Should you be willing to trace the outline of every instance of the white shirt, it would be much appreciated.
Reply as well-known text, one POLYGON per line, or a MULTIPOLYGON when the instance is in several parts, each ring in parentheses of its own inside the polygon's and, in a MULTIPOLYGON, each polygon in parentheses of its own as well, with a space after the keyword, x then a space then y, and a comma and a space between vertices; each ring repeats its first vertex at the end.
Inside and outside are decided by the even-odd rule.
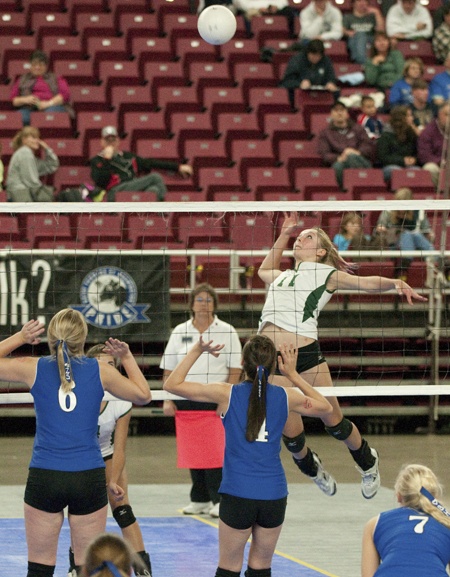
POLYGON ((323 40, 340 40, 343 35, 343 31, 342 14, 340 10, 327 2, 325 10, 323 14, 319 14, 315 8, 315 3, 313 0, 309 5, 300 12, 300 39, 313 39, 319 37, 323 40))
POLYGON ((433 33, 433 26, 431 16, 428 9, 416 2, 415 7, 411 14, 406 14, 400 1, 389 9, 386 18, 386 31, 388 36, 394 36, 398 34, 405 34, 405 38, 430 38, 433 33), (417 30, 417 23, 425 23, 426 27, 421 30, 417 30))
POLYGON ((117 421, 131 410, 132 406, 131 402, 120 400, 119 399, 114 401, 107 401, 105 407, 99 416, 98 425, 98 431, 97 435, 103 459, 107 456, 112 455, 114 451, 114 433, 117 421))
MULTIPOLYGON (((203 353, 193 366, 186 377, 186 381, 211 382, 227 382, 230 368, 240 368, 242 347, 237 333, 233 326, 218 319, 216 315, 211 325, 202 335, 204 341, 213 340, 215 344, 226 344, 217 358, 208 353, 203 353)), ((174 328, 161 359, 160 368, 172 371, 179 362, 199 339, 200 333, 193 324, 193 320, 191 319, 174 328)))

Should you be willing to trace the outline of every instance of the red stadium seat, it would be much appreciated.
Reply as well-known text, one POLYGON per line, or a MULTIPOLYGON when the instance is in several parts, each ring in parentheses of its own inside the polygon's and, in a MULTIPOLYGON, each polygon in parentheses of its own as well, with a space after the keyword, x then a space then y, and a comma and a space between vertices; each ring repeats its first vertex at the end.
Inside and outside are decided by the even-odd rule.
POLYGON ((303 116, 297 113, 292 112, 288 113, 268 113, 264 115, 264 134, 268 136, 271 140, 276 151, 279 141, 294 138, 298 140, 305 138, 308 138, 309 134, 303 123, 303 116))
POLYGON ((170 114, 168 120, 170 133, 175 136, 178 143, 178 148, 180 157, 182 156, 184 147, 184 141, 193 138, 213 138, 215 135, 209 114, 202 112, 175 112, 170 114))
POLYGON ((187 76, 190 83, 197 87, 198 97, 199 101, 203 101, 205 89, 209 87, 228 88, 232 87, 234 84, 233 80, 230 78, 227 64, 225 62, 193 61, 187 66, 187 76))
POLYGON ((130 136, 130 141, 132 149, 134 149, 137 138, 168 138, 169 132, 166 125, 164 111, 154 112, 131 112, 129 111, 124 113, 123 126, 124 133, 130 136))
POLYGON ((41 113, 33 115, 32 120, 33 126, 39 129, 43 140, 51 137, 68 138, 72 137, 74 133, 71 120, 69 116, 66 112, 52 112, 42 111, 41 113))
POLYGON ((0 213, 0 240, 2 243, 2 247, 4 241, 19 241, 24 239, 22 231, 19 226, 19 217, 15 215, 4 213, 0 213))
POLYGON ((29 29, 31 33, 35 34, 37 41, 37 45, 41 47, 42 39, 49 35, 70 36, 72 33, 70 14, 56 11, 36 11, 29 14, 29 29))
POLYGON ((208 200, 219 202, 253 202, 257 201, 255 191, 251 190, 231 191, 233 190, 227 191, 225 190, 217 191, 212 190, 210 198, 208 200))
POLYGON ((274 236, 275 232, 273 220, 269 217, 268 213, 250 213, 246 214, 240 213, 230 213, 228 219, 230 234, 230 238, 233 249, 238 250, 269 250, 273 245, 275 238, 274 236))
POLYGON ((184 140, 183 145, 182 156, 194 167, 194 171, 202 166, 208 166, 212 167, 217 166, 223 166, 229 162, 225 148, 225 142, 223 138, 213 139, 196 138, 194 139, 188 139, 184 140))
POLYGON ((125 228, 127 240, 131 241, 136 248, 140 248, 143 242, 151 240, 158 243, 170 243, 177 242, 172 225, 174 213, 142 214, 133 214, 131 213, 127 215, 125 228))
POLYGON ((219 51, 218 47, 207 43, 199 36, 196 29, 193 37, 185 37, 183 36, 173 39, 172 45, 175 57, 181 59, 183 66, 188 67, 191 62, 196 61, 204 61, 213 62, 219 60, 219 51))
POLYGON ((295 192, 290 182, 287 169, 283 166, 278 167, 268 166, 250 167, 244 169, 243 184, 248 189, 255 190, 257 199, 260 199, 265 192, 274 191, 285 192, 283 193, 295 192))
POLYGON ((98 67, 98 76, 101 81, 106 83, 106 92, 114 86, 120 85, 124 86, 137 85, 141 84, 139 76, 138 66, 136 62, 132 61, 117 60, 100 61, 98 67))
POLYGON ((22 117, 20 112, 14 110, 12 111, 8 111, 0 112, 0 134, 3 136, 14 136, 17 132, 17 131, 21 130, 23 126, 22 121, 22 117))
POLYGON ((264 133, 260 130, 256 116, 254 114, 244 113, 230 113, 227 112, 218 114, 217 119, 217 132, 220 134, 228 133, 232 132, 234 137, 238 136, 250 138, 257 137, 257 133, 263 138, 264 133))
POLYGON ((115 202, 158 202, 157 193, 149 191, 148 192, 132 191, 117 191, 115 194, 115 202))
POLYGON ((393 191, 397 190, 398 188, 407 187, 413 190, 415 199, 419 199, 419 195, 435 195, 435 188, 431 178, 430 172, 422 169, 415 170, 409 169, 403 169, 399 170, 393 170, 391 174, 391 181, 390 186, 393 191))
POLYGON ((211 199, 213 194, 217 192, 230 192, 245 191, 244 187, 241 182, 240 173, 237 166, 231 167, 200 167, 194 175, 195 180, 198 188, 202 190, 207 190, 208 199, 211 199))
POLYGON ((76 84, 70 88, 73 105, 76 112, 88 111, 91 112, 102 112, 108 107, 105 90, 105 85, 80 85, 76 84))
POLYGON ((329 113, 313 113, 310 118, 310 129, 311 135, 315 136, 319 135, 321 131, 329 125, 330 117, 329 113))
POLYGON ((53 68, 54 73, 58 76, 62 76, 67 79, 70 86, 77 84, 87 85, 91 84, 99 84, 100 81, 98 77, 94 77, 93 62, 89 60, 71 60, 58 60, 54 63, 53 68))
POLYGON ((289 34, 286 17, 282 15, 261 15, 252 18, 251 23, 251 29, 252 33, 257 40, 260 47, 262 47, 266 45, 267 40, 275 37, 288 40, 289 34))
POLYGON ((104 126, 111 126, 109 125, 117 126, 117 114, 114 112, 80 112, 77 116, 77 129, 80 137, 83 141, 83 148, 85 155, 85 159, 89 158, 88 153, 89 155, 88 149, 89 145, 88 142, 90 138, 94 138, 98 139, 99 147, 100 145, 101 131, 104 126))
POLYGON ((373 168, 375 169, 348 169, 344 170, 344 177, 343 181, 344 189, 352 193, 353 198, 364 200, 364 193, 368 192, 375 193, 383 193, 387 192, 386 186, 381 169, 373 168))
POLYGON ((181 61, 162 61, 152 60, 145 63, 141 72, 141 81, 149 83, 151 91, 151 97, 154 107, 158 107, 158 90, 162 87, 172 88, 186 86, 190 85, 186 76, 186 71, 182 65, 181 61))
POLYGON ((153 108, 151 101, 150 88, 148 85, 144 86, 120 86, 112 86, 110 93, 110 104, 113 110, 117 111, 119 132, 124 132, 124 116, 126 112, 150 112, 153 108))
POLYGON ((2 34, 11 35, 25 36, 28 32, 26 13, 24 12, 20 12, 7 10, 7 11, 0 13, 0 25, 2 32, 2 34))
POLYGON ((278 82, 274 74, 274 70, 272 64, 263 62, 238 62, 233 66, 232 73, 234 82, 242 87, 243 95, 246 102, 248 102, 248 92, 251 87, 271 87, 276 86, 278 82))
POLYGON ((145 75, 144 69, 147 62, 160 61, 169 61, 173 60, 173 52, 170 43, 170 39, 166 38, 153 37, 149 38, 146 36, 144 37, 136 37, 132 39, 131 54, 133 54, 137 60, 140 76, 145 80, 149 80, 145 75))
POLYGON ((197 99, 197 92, 195 87, 189 86, 159 86, 156 92, 156 98, 155 105, 159 108, 163 108, 167 113, 176 112, 188 111, 190 112, 195 110, 202 111, 197 99))
POLYGON ((349 59, 347 47, 347 43, 343 40, 328 40, 324 42, 326 54, 330 57, 333 62, 348 62, 349 59))
POLYGON ((219 132, 218 123, 218 116, 222 113, 246 113, 246 106, 244 102, 241 89, 237 87, 215 86, 214 87, 206 86, 201 90, 200 100, 202 107, 208 110, 211 116, 211 119, 216 132, 219 132))
POLYGON ((94 66, 94 73, 99 77, 99 63, 105 60, 116 61, 122 60, 126 61, 130 58, 126 48, 125 38, 123 37, 107 36, 99 35, 87 38, 85 47, 86 51, 86 56, 93 60, 94 66))
POLYGON ((79 214, 76 232, 76 240, 87 248, 111 248, 116 247, 120 248, 124 237, 124 224, 125 214, 106 214, 96 213, 86 214, 79 214))
POLYGON ((312 132, 312 121, 311 117, 321 113, 325 113, 329 115, 329 112, 334 101, 332 93, 327 91, 309 90, 298 90, 298 108, 302 111, 305 128, 308 132, 312 132))
POLYGON ((240 38, 235 38, 220 46, 220 55, 223 60, 227 62, 229 66, 230 74, 233 74, 233 67, 238 62, 261 62, 259 52, 258 42, 256 39, 240 38))
POLYGON ((296 168, 319 167, 323 166, 322 160, 317 151, 317 145, 316 141, 301 140, 293 139, 288 139, 284 140, 280 140, 276 152, 277 160, 286 164, 289 172, 291 183, 294 184, 294 174, 296 168))
POLYGON ((190 32, 193 35, 198 34, 197 26, 198 16, 195 14, 176 12, 162 12, 162 20, 163 26, 160 32, 172 38, 179 36, 189 35, 190 32))
POLYGON ((57 193, 65 188, 71 188, 79 186, 84 183, 91 183, 90 168, 89 166, 60 166, 53 176, 53 183, 57 193))
POLYGON ((309 200, 315 197, 316 194, 323 193, 329 193, 336 194, 340 192, 336 179, 334 168, 296 168, 294 174, 294 184, 296 189, 302 192, 304 199, 309 200))
POLYGON ((75 240, 72 229, 70 215, 32 213, 21 215, 22 221, 24 228, 25 238, 32 243, 35 248, 39 248, 40 241, 54 242, 58 240, 72 241, 75 240))
POLYGON ((417 40, 415 41, 406 40, 398 42, 396 47, 403 55, 405 59, 410 58, 417 57, 421 58, 424 63, 432 65, 436 64, 436 57, 433 51, 431 43, 429 40, 417 40))
POLYGON ((248 92, 248 99, 247 103, 251 110, 257 114, 258 122, 260 129, 264 130, 264 115, 270 113, 290 113, 292 108, 289 102, 288 92, 285 88, 279 87, 259 88, 261 87, 251 87, 248 92))
POLYGON ((30 36, 25 36, 14 34, 4 34, 2 29, 2 52, 0 55, 1 75, 1 80, 4 82, 8 80, 8 64, 10 60, 13 60, 27 62, 31 53, 36 47, 36 42, 34 37, 30 36))
POLYGON ((60 161, 60 163, 66 166, 81 166, 86 160, 86 159, 83 153, 83 142, 78 138, 57 138, 45 137, 46 143, 51 147, 58 157, 60 161))
POLYGON ((51 61, 54 61, 64 59, 83 59, 85 56, 83 49, 81 40, 79 36, 55 35, 46 34, 42 39, 42 50, 48 54, 51 61))
POLYGON ((114 11, 115 19, 115 25, 117 33, 126 35, 129 50, 131 47, 131 42, 133 38, 144 34, 148 37, 153 35, 157 36, 161 33, 158 20, 158 15, 144 10, 142 6, 136 5, 137 6, 130 5, 128 2, 119 7, 114 11))
POLYGON ((178 152, 177 141, 173 139, 153 139, 151 140, 142 138, 137 140, 136 147, 136 153, 140 156, 163 160, 177 161, 179 164, 180 160, 178 152))
POLYGON ((191 190, 185 190, 171 191, 169 190, 165 197, 165 202, 203 202, 207 201, 207 191, 191 190))
POLYGON ((227 241, 229 237, 229 230, 223 217, 214 214, 198 213, 191 213, 187 214, 181 213, 175 213, 173 223, 174 228, 177 240, 183 243, 187 248, 192 247, 194 243, 202 241, 210 243, 227 241))
POLYGON ((246 185, 245 179, 247 170, 251 167, 275 167, 276 163, 272 148, 272 144, 270 140, 254 139, 236 139, 231 142, 231 161, 239 166, 242 182, 246 185))

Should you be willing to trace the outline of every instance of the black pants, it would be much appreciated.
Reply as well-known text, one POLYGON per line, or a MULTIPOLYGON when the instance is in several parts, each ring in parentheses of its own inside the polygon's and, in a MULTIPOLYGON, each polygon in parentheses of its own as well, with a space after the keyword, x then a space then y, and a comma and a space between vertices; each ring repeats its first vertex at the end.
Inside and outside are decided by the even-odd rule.
POLYGON ((190 472, 193 484, 191 489, 190 496, 192 502, 197 502, 201 503, 211 501, 215 504, 221 500, 218 492, 222 478, 222 468, 216 468, 214 469, 190 469, 190 472))

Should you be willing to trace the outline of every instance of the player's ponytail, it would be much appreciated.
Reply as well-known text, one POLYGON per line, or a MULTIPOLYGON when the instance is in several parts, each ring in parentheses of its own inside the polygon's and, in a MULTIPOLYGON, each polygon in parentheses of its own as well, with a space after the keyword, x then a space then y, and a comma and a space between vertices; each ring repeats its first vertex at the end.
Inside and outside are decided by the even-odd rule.
POLYGON ((262 425, 266 417, 266 394, 269 375, 272 373, 275 366, 276 356, 276 350, 272 341, 267 337, 260 335, 256 335, 249 340, 245 345, 243 351, 243 368, 248 378, 253 384, 249 399, 247 418, 246 437, 247 441, 252 442, 256 440, 262 425))

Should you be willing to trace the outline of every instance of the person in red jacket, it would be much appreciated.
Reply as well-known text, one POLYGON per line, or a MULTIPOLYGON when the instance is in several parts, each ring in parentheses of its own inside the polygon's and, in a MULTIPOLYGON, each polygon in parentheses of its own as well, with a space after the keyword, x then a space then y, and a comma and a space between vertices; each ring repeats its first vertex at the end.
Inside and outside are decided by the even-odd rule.
POLYGON ((101 143, 102 149, 100 153, 90 160, 91 172, 91 178, 98 187, 107 190, 107 201, 115 201, 115 192, 122 191, 156 192, 158 201, 163 201, 167 190, 163 179, 160 174, 151 171, 155 168, 177 172, 186 178, 191 176, 193 172, 192 166, 188 164, 179 164, 175 162, 141 157, 133 153, 120 150, 120 140, 117 130, 114 126, 107 126, 102 129, 101 136, 101 143), (148 173, 143 176, 139 173, 148 173))

